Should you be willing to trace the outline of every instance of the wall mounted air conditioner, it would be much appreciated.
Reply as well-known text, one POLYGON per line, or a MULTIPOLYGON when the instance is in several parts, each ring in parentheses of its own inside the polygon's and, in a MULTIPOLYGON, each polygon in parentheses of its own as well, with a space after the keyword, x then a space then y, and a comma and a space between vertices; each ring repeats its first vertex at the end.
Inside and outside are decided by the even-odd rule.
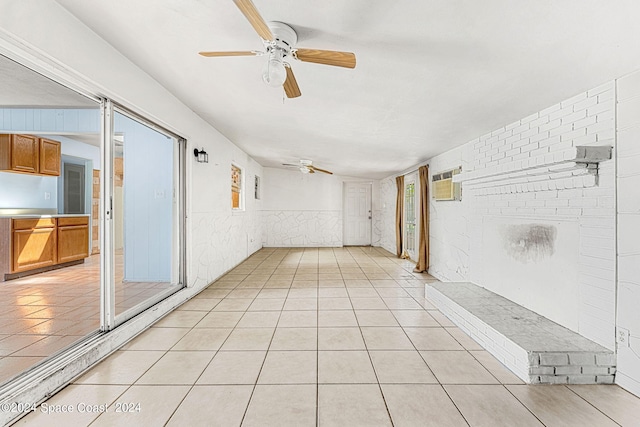
POLYGON ((436 201, 450 201, 461 200, 461 183, 453 183, 453 176, 461 173, 461 167, 460 167, 432 175, 432 198, 436 201))

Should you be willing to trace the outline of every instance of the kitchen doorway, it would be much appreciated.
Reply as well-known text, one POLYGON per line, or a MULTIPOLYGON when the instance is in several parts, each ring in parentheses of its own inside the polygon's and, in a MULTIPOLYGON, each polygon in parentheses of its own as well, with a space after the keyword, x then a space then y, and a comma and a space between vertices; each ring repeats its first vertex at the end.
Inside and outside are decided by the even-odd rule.
POLYGON ((67 214, 85 214, 85 166, 83 165, 66 162, 63 162, 63 212, 67 214))

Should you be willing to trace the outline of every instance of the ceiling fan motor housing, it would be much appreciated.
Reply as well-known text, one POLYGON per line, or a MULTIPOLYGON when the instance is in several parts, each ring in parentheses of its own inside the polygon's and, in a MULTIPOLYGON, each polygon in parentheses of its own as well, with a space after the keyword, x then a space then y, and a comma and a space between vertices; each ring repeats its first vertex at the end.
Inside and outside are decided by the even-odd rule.
POLYGON ((274 41, 264 41, 266 51, 269 52, 275 48, 282 51, 282 57, 285 58, 291 55, 291 51, 297 43, 297 34, 294 29, 285 23, 273 21, 274 22, 268 22, 268 26, 274 36, 274 41))

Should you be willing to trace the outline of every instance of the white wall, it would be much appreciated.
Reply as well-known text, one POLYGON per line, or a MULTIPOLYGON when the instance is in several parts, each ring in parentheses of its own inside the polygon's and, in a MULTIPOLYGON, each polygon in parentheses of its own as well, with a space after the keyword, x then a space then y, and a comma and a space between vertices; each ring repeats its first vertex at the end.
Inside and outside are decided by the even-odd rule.
POLYGON ((617 112, 618 174, 618 231, 618 297, 617 324, 620 332, 630 331, 629 347, 623 342, 618 342, 618 369, 615 381, 640 396, 640 225, 640 71, 617 80, 618 98, 617 112))
POLYGON ((114 209, 114 216, 123 216, 124 236, 124 281, 155 281, 170 282, 172 275, 172 234, 174 210, 173 195, 174 186, 172 173, 174 162, 174 140, 121 114, 116 114, 114 118, 114 131, 123 135, 124 169, 123 203, 122 210, 114 209))
POLYGON ((264 226, 263 245, 271 247, 310 247, 319 246, 330 247, 343 246, 343 187, 345 182, 372 182, 372 209, 373 213, 372 240, 373 245, 381 239, 376 231, 376 212, 379 208, 379 201, 377 183, 369 180, 317 173, 313 174, 304 174, 298 171, 273 168, 264 168, 263 191, 263 212, 264 226))
MULTIPOLYGON (((580 145, 614 145, 614 83, 610 83, 585 92, 482 136, 429 160, 431 175, 462 165, 466 181, 462 183, 462 202, 430 202, 430 273, 444 281, 471 281, 529 308, 611 349, 615 347, 615 211, 615 160, 600 162, 598 183, 593 175, 581 170, 551 172, 545 165, 552 165, 569 155, 572 147, 580 145), (528 237, 539 226, 554 233, 549 253, 544 253, 544 247, 528 237)), ((396 188, 391 176, 380 186, 396 188)))
POLYGON ((386 179, 379 182, 379 201, 378 208, 374 210, 374 227, 378 232, 379 239, 376 244, 392 253, 396 253, 395 215, 396 198, 397 196, 395 179, 386 179))
POLYGON ((7 172, 0 172, 0 208, 57 209, 57 177, 52 177, 40 176, 7 172), (49 198, 46 198, 47 193, 49 198))
POLYGON ((52 0, 27 0, 19 2, 0 0, 0 52, 13 53, 29 60, 46 72, 84 88, 93 93, 109 97, 188 139, 187 154, 191 153, 194 147, 203 147, 209 154, 210 164, 196 164, 192 155, 187 158, 188 209, 187 226, 187 275, 190 286, 204 286, 240 262, 260 247, 261 221, 256 212, 257 204, 250 200, 246 204, 246 211, 239 214, 231 214, 230 165, 232 160, 244 166, 248 177, 256 174, 261 175, 263 168, 146 74, 52 0), (38 47, 24 55, 24 48, 15 45, 38 47))
POLYGON ((93 170, 101 170, 101 156, 99 147, 92 145, 68 138, 54 135, 52 138, 61 142, 61 154, 89 160, 91 160, 93 170))

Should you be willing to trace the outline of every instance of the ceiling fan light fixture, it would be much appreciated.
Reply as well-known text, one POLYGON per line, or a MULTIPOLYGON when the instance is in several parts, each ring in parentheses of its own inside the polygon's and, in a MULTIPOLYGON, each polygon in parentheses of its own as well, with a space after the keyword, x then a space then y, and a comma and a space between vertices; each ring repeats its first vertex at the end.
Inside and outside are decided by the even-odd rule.
POLYGON ((309 168, 305 166, 301 166, 299 169, 302 173, 307 174, 311 173, 309 168))
POLYGON ((270 52, 269 59, 263 71, 262 77, 264 82, 271 87, 281 87, 284 83, 287 77, 285 66, 282 59, 282 54, 280 50, 276 48, 270 52))

